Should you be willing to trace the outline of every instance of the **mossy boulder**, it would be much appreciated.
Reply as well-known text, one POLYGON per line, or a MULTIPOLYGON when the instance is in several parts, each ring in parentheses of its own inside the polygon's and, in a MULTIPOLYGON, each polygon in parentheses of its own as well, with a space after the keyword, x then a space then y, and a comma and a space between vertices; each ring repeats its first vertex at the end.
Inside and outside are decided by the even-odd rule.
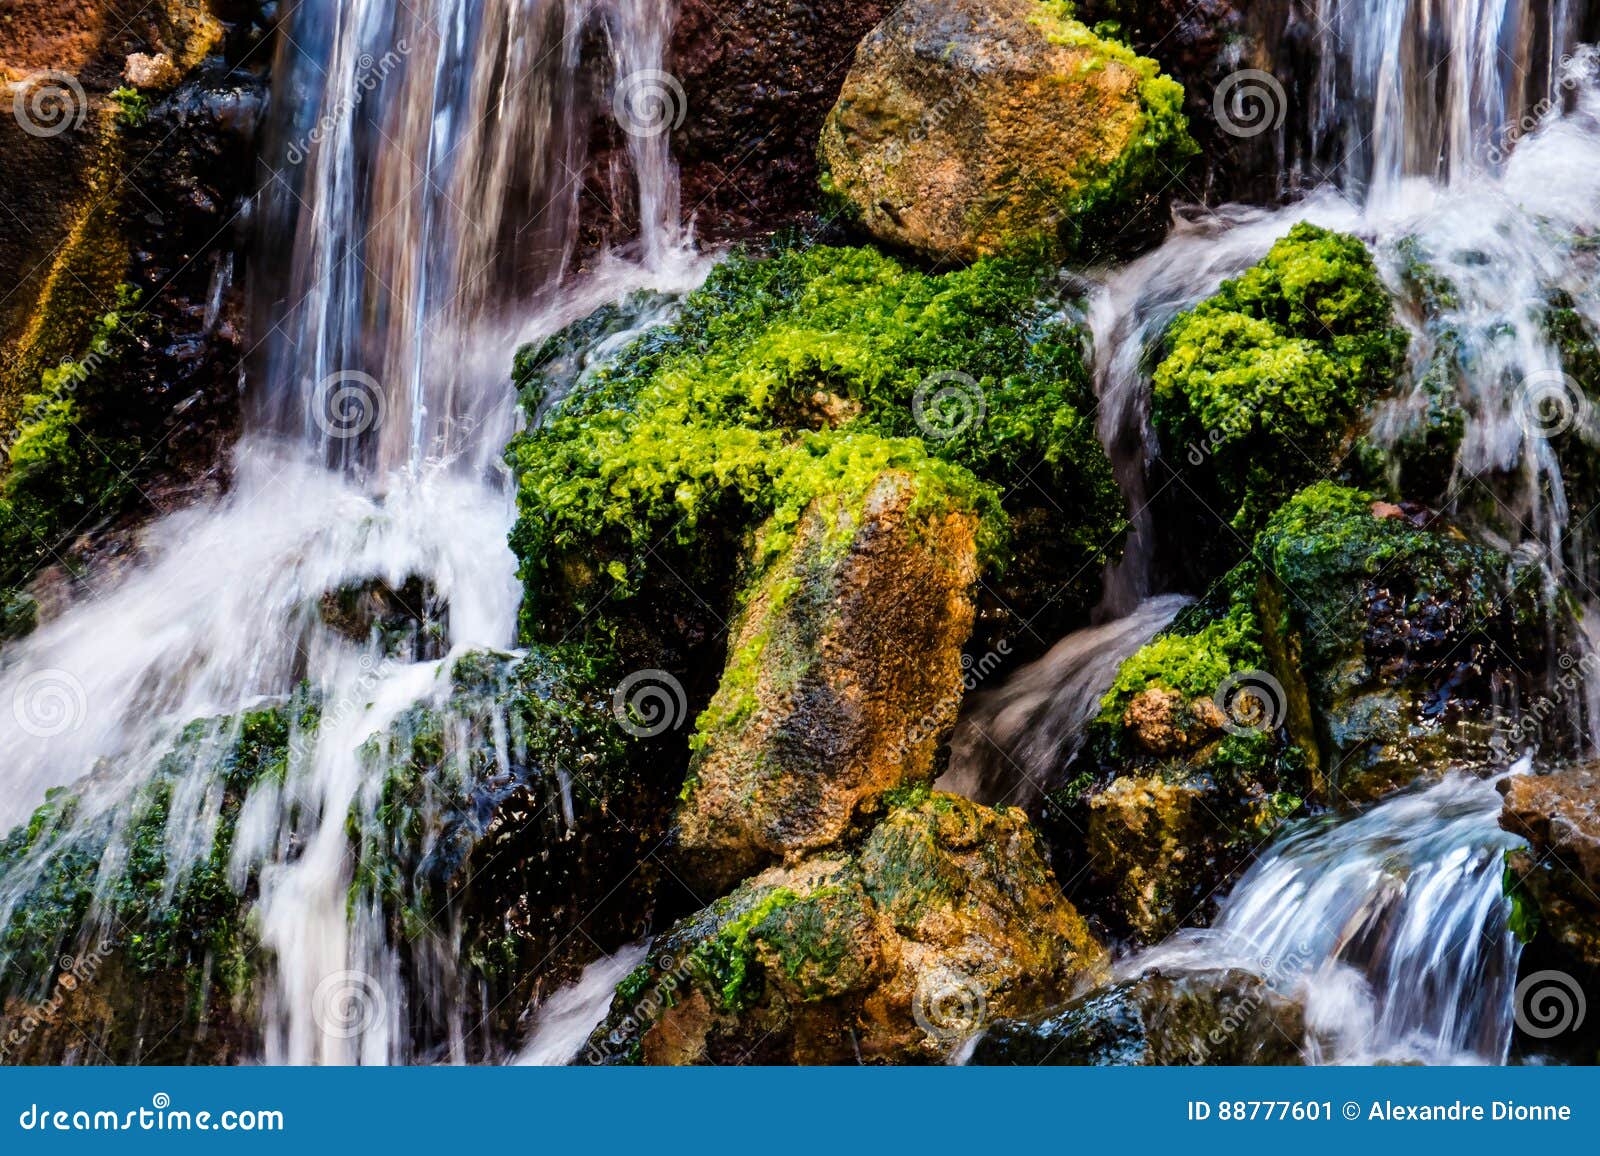
MULTIPOLYGON (((1041 638, 1068 630, 1096 600, 1101 562, 1118 548, 1122 503, 1094 430, 1092 387, 1082 362, 1082 336, 1045 300, 1047 271, 1025 262, 993 261, 942 276, 918 272, 870 249, 817 247, 729 258, 682 305, 675 319, 596 359, 573 354, 586 338, 560 336, 523 352, 516 365, 525 409, 544 417, 508 451, 519 478, 519 519, 512 539, 527 588, 523 622, 530 637, 558 639, 575 629, 612 636, 625 656, 718 636, 740 589, 786 548, 791 531, 815 500, 863 493, 876 475, 892 469, 946 491, 978 515, 977 548, 994 594, 992 630, 1030 621, 1041 638)), ((627 312, 611 311, 592 333, 625 332, 627 312)))
POLYGON ((1520 929, 1525 939, 1540 938, 1554 943, 1567 957, 1591 969, 1591 992, 1600 992, 1600 912, 1600 767, 1590 764, 1560 769, 1548 774, 1511 776, 1498 785, 1505 800, 1500 822, 1504 828, 1529 840, 1526 847, 1508 854, 1506 880, 1521 916, 1520 929))
POLYGON ((1055 0, 913 0, 896 8, 861 44, 834 109, 823 126, 819 149, 824 185, 877 240, 936 260, 967 261, 1018 246, 1042 243, 1086 254, 1125 247, 1116 237, 1141 211, 1163 203, 1192 148, 1182 113, 1182 88, 1124 45, 1097 36, 1055 0))
POLYGON ((1242 552, 1228 543, 1249 542, 1269 514, 1305 484, 1329 474, 1345 458, 1364 407, 1391 388, 1403 364, 1409 337, 1394 322, 1392 305, 1364 243, 1357 238, 1301 222, 1275 244, 1264 259, 1172 323, 1164 339, 1163 358, 1154 372, 1152 414, 1164 451, 1159 469, 1179 474, 1182 483, 1167 483, 1174 525, 1207 526, 1192 541, 1194 557, 1221 569, 1242 552), (1214 533, 1219 518, 1235 532, 1214 533))
POLYGON ((1541 568, 1472 541, 1458 526, 1426 509, 1376 502, 1372 495, 1330 483, 1317 483, 1274 514, 1256 543, 1258 609, 1271 667, 1284 686, 1288 722, 1311 758, 1314 783, 1329 801, 1361 803, 1450 765, 1481 765, 1504 760, 1494 734, 1510 725, 1503 705, 1521 695, 1533 697, 1545 665, 1550 626, 1541 568))
POLYGON ((801 519, 786 550, 769 564, 747 593, 730 636, 729 659, 716 695, 699 722, 688 780, 678 815, 680 847, 695 865, 695 875, 719 890, 771 862, 805 855, 837 843, 891 789, 932 779, 935 749, 954 722, 963 692, 962 647, 972 627, 978 514, 947 493, 908 473, 888 472, 875 477, 861 496, 817 500, 801 519))
POLYGON ((993 1015, 1019 1015, 1106 978, 1108 958, 1062 895, 1022 812, 991 810, 957 797, 919 791, 906 796, 856 849, 770 869, 674 928, 654 944, 649 960, 620 985, 607 1019, 591 1038, 587 1059, 593 1063, 842 1063, 937 1062, 993 1015))
POLYGON ((1151 969, 1141 975, 1100 988, 1056 1010, 1025 1019, 996 1022, 976 1041, 969 1063, 987 1065, 1301 1065, 1305 1030, 1303 1009, 1297 1001, 1272 989, 1261 977, 1236 969, 1201 970, 1151 969))
POLYGON ((54 791, 28 822, 0 842, 0 1061, 17 1063, 220 1063, 236 1061, 246 1053, 255 1030, 246 1009, 262 957, 247 913, 258 883, 254 870, 235 868, 231 851, 242 808, 255 788, 276 789, 288 771, 293 733, 315 720, 306 704, 284 704, 240 716, 196 722, 186 729, 146 783, 118 808, 90 814, 96 779, 54 791))

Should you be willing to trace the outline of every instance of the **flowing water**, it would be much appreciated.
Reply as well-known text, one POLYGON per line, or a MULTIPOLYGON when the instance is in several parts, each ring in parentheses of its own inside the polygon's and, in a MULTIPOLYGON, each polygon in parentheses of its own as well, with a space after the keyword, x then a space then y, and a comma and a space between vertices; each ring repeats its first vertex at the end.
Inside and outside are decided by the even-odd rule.
MULTIPOLYGON (((72 823, 84 836, 114 826, 86 941, 113 934, 110 895, 140 793, 185 725, 283 698, 299 688, 322 705, 316 733, 294 736, 286 781, 258 784, 244 804, 229 870, 236 885, 259 876, 255 921, 271 964, 262 980, 261 1058, 271 1063, 398 1062, 417 1058, 414 1024, 435 1025, 433 1058, 465 1059, 466 1022, 450 928, 408 950, 432 981, 408 990, 373 887, 353 889, 348 830, 372 823, 382 787, 360 748, 415 706, 444 699, 451 656, 513 647, 520 590, 507 540, 515 506, 499 457, 517 418, 508 372, 513 349, 640 287, 681 294, 705 274, 679 224, 675 172, 651 102, 673 13, 659 0, 431 0, 404 6, 371 0, 300 0, 275 71, 274 180, 261 203, 268 271, 258 287, 267 340, 250 384, 251 423, 236 452, 236 488, 218 503, 172 516, 146 531, 140 567, 5 651, 0 692, 19 709, 0 718, 0 745, 9 753, 0 822, 9 829, 54 788, 96 769, 72 823), (321 595, 377 579, 396 589, 419 577, 449 613, 445 660, 418 661, 344 638, 320 619, 321 595), (623 116, 640 233, 575 284, 567 282, 592 119, 623 116), (619 95, 596 110, 587 103, 604 79, 619 95), (282 248, 287 277, 269 259, 282 248)), ((221 801, 219 761, 230 745, 230 724, 219 724, 175 785, 167 833, 167 895, 213 843, 221 801)), ((2 927, 42 863, 10 871, 0 889, 2 927)))
POLYGON ((1520 841, 1498 827, 1501 799, 1492 782, 1454 775, 1427 789, 1398 796, 1349 821, 1309 823, 1279 841, 1259 858, 1224 901, 1211 929, 1182 931, 1166 944, 1119 963, 1118 977, 1135 976, 1147 968, 1237 967, 1263 975, 1289 994, 1304 998, 1313 1059, 1335 1062, 1413 1061, 1427 1063, 1504 1062, 1512 1040, 1512 999, 1521 944, 1509 929, 1510 904, 1501 891, 1505 851, 1520 841))
MULTIPOLYGON (((251 416, 228 497, 152 525, 133 573, 92 583, 82 602, 0 655, 0 745, 8 754, 0 823, 17 822, 52 788, 94 773, 73 824, 127 829, 138 793, 184 726, 308 689, 324 707, 316 733, 296 736, 286 780, 254 789, 241 814, 230 877, 259 877, 256 923, 272 964, 261 978, 261 1059, 294 1063, 466 1058, 469 1031, 449 927, 417 952, 426 982, 408 985, 373 891, 353 886, 348 827, 369 824, 380 792, 360 748, 416 705, 444 697, 448 660, 389 655, 330 630, 316 609, 323 593, 378 579, 396 588, 419 576, 448 609, 448 654, 513 646, 519 592, 506 539, 514 505, 498 456, 518 417, 505 370, 514 348, 638 287, 683 292, 705 273, 680 229, 676 179, 661 121, 676 114, 660 72, 673 13, 662 0, 299 0, 275 72, 270 186, 257 209, 269 259, 256 296, 262 346, 248 382, 251 416), (575 284, 570 275, 592 124, 605 115, 621 120, 639 235, 575 284), (419 1058, 416 1023, 431 1024, 434 1050, 419 1058)), ((1310 6, 1315 83, 1301 92, 1312 155, 1339 183, 1286 207, 1189 210, 1161 249, 1106 276, 1090 307, 1102 434, 1129 502, 1133 535, 1124 560, 1108 571, 1100 624, 1068 640, 968 712, 947 783, 988 798, 1028 797, 1069 759, 1119 661, 1169 622, 1183 600, 1160 592, 1144 478, 1159 448, 1149 428, 1148 350, 1173 315, 1255 260, 1298 218, 1358 232, 1371 242, 1416 334, 1413 372, 1374 426, 1379 439, 1403 439, 1443 380, 1467 415, 1454 481, 1463 512, 1492 507, 1481 528, 1542 561, 1549 589, 1585 590, 1588 545, 1566 530, 1567 498, 1552 439, 1571 427, 1591 437, 1592 420, 1539 316, 1556 290, 1600 330, 1591 237, 1600 226, 1600 106, 1587 57, 1573 49, 1581 5, 1563 0, 1320 0, 1310 6), (1420 256, 1456 283, 1455 297, 1425 318, 1406 269, 1420 256)), ((1515 953, 1499 891, 1497 805, 1489 784, 1451 779, 1342 823, 1303 828, 1268 851, 1234 891, 1213 930, 1164 947, 1167 963, 1303 958, 1317 1038, 1327 1057, 1504 1058, 1515 953)), ((196 757, 175 785, 167 834, 168 890, 211 844, 220 808, 218 760, 196 757)), ((592 1021, 627 960, 617 956, 546 1005, 527 1060, 558 1059, 592 1021)), ((0 882, 0 926, 6 925, 37 864, 24 864, 0 882)), ((94 914, 105 922, 122 849, 112 838, 94 914)), ((230 724, 217 724, 200 749, 226 750, 230 724)), ((1264 4, 1262 19, 1284 19, 1290 5, 1264 4)))

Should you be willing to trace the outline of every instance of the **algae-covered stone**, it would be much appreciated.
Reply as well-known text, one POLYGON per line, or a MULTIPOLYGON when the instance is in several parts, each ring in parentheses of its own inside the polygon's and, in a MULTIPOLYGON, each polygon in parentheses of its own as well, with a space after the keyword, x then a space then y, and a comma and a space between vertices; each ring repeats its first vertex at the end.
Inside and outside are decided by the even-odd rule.
POLYGON ((1375 504, 1369 494, 1323 482, 1305 490, 1272 517, 1255 546, 1260 568, 1258 599, 1266 646, 1288 702, 1305 710, 1314 777, 1332 799, 1368 801, 1426 772, 1501 760, 1503 752, 1492 742, 1510 692, 1535 690, 1524 672, 1542 671, 1546 636, 1541 570, 1469 540, 1457 526, 1427 511, 1375 504))
POLYGON ((1303 1062, 1304 1016, 1300 1003, 1272 989, 1261 977, 1236 969, 1191 971, 1155 969, 1094 991, 1058 1009, 1028 1019, 996 1022, 976 1041, 970 1063, 1079 1066, 1100 1065, 1297 1065, 1303 1062))
POLYGON ((734 624, 723 681, 700 723, 680 816, 680 844, 703 878, 723 887, 773 860, 809 853, 840 841, 860 813, 892 788, 932 778, 935 749, 954 721, 963 691, 961 650, 973 623, 972 585, 976 577, 976 513, 915 475, 889 471, 874 479, 863 496, 814 502, 793 534, 792 544, 756 579, 734 624))
POLYGON ((843 198, 868 230, 880 240, 937 258, 969 260, 1029 241, 1062 239, 1073 249, 1092 241, 1114 249, 1116 233, 1144 202, 1161 202, 1191 148, 1181 108, 1183 89, 1125 46, 1101 38, 1071 17, 1065 4, 1030 0, 912 0, 899 6, 861 43, 836 105, 824 126, 819 147, 825 189, 843 198))
POLYGON ((681 922, 656 943, 649 961, 620 985, 607 1019, 591 1038, 587 1059, 591 1063, 936 1062, 994 1015, 1019 1015, 1106 978, 1106 954, 1061 892, 1021 811, 994 811, 953 796, 917 792, 888 815, 855 853, 830 854, 761 873, 709 908, 681 922))

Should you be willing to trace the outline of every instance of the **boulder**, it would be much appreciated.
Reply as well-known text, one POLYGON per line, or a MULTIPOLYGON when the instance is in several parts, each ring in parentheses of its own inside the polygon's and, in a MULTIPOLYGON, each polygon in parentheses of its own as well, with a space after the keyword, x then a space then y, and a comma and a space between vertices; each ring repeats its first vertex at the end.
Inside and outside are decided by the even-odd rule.
POLYGON ((1542 775, 1516 775, 1498 784, 1504 800, 1500 826, 1529 840, 1528 847, 1509 854, 1507 880, 1514 897, 1522 907, 1524 933, 1537 929, 1547 933, 1573 957, 1592 968, 1600 968, 1600 766, 1589 764, 1542 775))
POLYGON ((1095 990, 1062 1007, 1031 1018, 994 1022, 977 1041, 968 1062, 989 1065, 1296 1065, 1303 1062, 1304 1016, 1300 1003, 1274 990, 1257 975, 1235 969, 1187 971, 1157 969, 1095 990))
POLYGON ((590 1063, 873 1063, 938 1061, 992 1016, 1021 1015, 1106 978, 1108 957, 1062 894, 1022 811, 992 810, 955 796, 915 791, 904 798, 854 853, 831 853, 763 872, 714 905, 679 923, 657 942, 648 961, 620 985, 608 1017, 590 1039, 590 1063))
POLYGON ((833 845, 891 788, 932 780, 936 748, 953 724, 964 690, 961 649, 973 625, 977 517, 924 477, 893 471, 878 475, 855 500, 820 498, 811 503, 794 532, 792 543, 769 564, 748 590, 731 632, 728 662, 719 687, 702 719, 678 817, 681 846, 697 878, 720 890, 774 861, 799 857, 833 845))
POLYGON ((1126 246, 1115 238, 1139 209, 1159 205, 1191 147, 1181 107, 1182 89, 1127 47, 1101 38, 1065 14, 1065 5, 1038 0, 913 0, 898 7, 863 41, 819 141, 824 189, 841 199, 875 238, 934 259, 965 261, 1039 239, 1064 241, 1069 249, 1102 251, 1126 246))

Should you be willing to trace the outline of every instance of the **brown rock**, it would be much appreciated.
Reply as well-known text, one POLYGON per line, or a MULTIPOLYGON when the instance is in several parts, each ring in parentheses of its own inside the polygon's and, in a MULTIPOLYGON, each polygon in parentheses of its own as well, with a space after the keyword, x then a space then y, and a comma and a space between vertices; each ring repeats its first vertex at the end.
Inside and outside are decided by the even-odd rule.
POLYGON ((720 889, 776 860, 804 855, 834 845, 888 789, 932 778, 936 747, 953 724, 963 690, 960 654, 975 617, 971 591, 976 575, 976 516, 925 480, 891 471, 878 476, 861 497, 817 499, 803 516, 789 545, 752 584, 732 630, 726 671, 702 723, 679 818, 680 842, 698 879, 720 889))
POLYGON ((1502 781, 1499 788, 1505 799, 1500 826, 1529 840, 1530 849, 1512 854, 1508 865, 1516 888, 1538 908, 1540 927, 1587 965, 1600 968, 1600 766, 1590 764, 1543 775, 1518 775, 1502 781))

